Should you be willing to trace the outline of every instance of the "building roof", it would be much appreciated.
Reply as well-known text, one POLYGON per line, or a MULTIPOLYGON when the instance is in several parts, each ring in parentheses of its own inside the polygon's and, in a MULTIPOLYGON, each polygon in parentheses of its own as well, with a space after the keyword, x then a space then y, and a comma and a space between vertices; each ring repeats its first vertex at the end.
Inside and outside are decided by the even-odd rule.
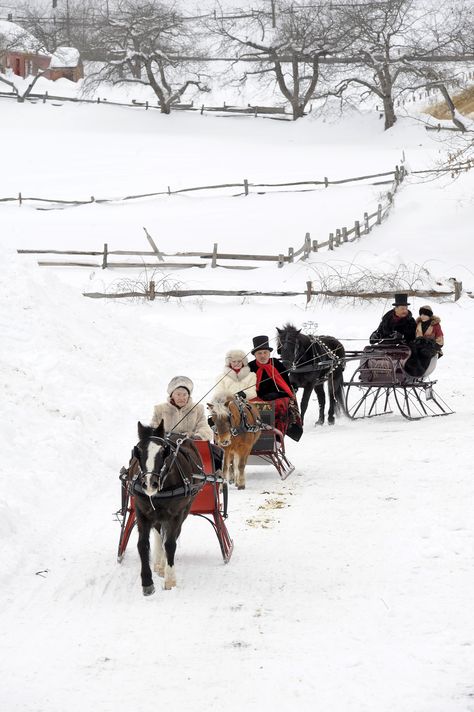
POLYGON ((77 67, 80 61, 80 53, 76 48, 63 46, 57 48, 52 56, 50 64, 50 69, 56 68, 70 68, 77 67))
POLYGON ((16 23, 11 22, 4 20, 0 20, 0 49, 3 50, 17 51, 21 52, 39 54, 46 56, 50 56, 50 54, 36 37, 16 23))

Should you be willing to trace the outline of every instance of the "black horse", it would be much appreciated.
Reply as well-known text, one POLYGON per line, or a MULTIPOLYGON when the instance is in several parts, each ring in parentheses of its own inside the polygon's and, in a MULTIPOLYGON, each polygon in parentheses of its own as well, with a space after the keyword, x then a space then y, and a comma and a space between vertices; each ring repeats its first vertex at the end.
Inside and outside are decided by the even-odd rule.
POLYGON ((303 392, 300 407, 303 420, 313 388, 318 398, 319 410, 319 417, 316 424, 324 424, 326 398, 323 384, 327 383, 329 399, 328 424, 333 425, 335 421, 334 417, 335 413, 344 408, 343 383, 343 372, 345 365, 345 353, 343 345, 335 338, 331 336, 307 336, 291 324, 287 324, 281 329, 277 328, 278 336, 278 349, 281 359, 288 371, 291 383, 295 391, 302 386, 303 392))
POLYGON ((176 585, 174 562, 176 543, 181 531, 182 525, 190 510, 192 503, 202 484, 202 478, 196 485, 193 481, 193 476, 201 473, 201 462, 198 451, 192 441, 184 435, 172 434, 165 437, 163 423, 156 428, 145 426, 138 422, 139 443, 134 447, 133 455, 137 462, 136 475, 131 483, 131 492, 135 499, 136 514, 139 536, 137 545, 141 561, 141 575, 143 594, 149 595, 155 592, 150 564, 150 530, 155 533, 154 562, 154 569, 160 576, 164 576, 164 589, 170 589, 176 585))

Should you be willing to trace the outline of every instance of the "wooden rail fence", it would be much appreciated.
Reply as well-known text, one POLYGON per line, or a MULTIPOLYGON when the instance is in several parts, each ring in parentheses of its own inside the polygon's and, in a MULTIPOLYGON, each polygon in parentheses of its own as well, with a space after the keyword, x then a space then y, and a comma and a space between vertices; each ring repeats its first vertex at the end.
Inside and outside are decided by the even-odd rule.
MULTIPOLYGON (((96 299, 102 298, 109 299, 134 298, 144 298, 153 302, 157 297, 168 299, 201 296, 238 297, 258 296, 267 297, 286 297, 305 296, 307 305, 314 296, 322 296, 332 298, 379 299, 388 299, 393 297, 393 291, 368 292, 349 290, 314 290, 312 281, 306 282, 306 289, 302 291, 269 291, 247 290, 177 289, 156 291, 156 283, 152 280, 144 292, 126 292, 112 293, 84 292, 83 296, 96 299)), ((447 291, 402 289, 411 297, 438 299, 445 299, 451 297, 456 301, 460 298, 462 291, 462 283, 453 279, 453 291, 447 291)))
POLYGON ((312 180, 272 183, 252 183, 246 178, 238 182, 181 188, 172 190, 168 185, 166 190, 132 195, 116 198, 97 198, 93 196, 86 200, 74 200, 28 197, 21 192, 14 196, 0 198, 0 203, 18 202, 19 207, 28 202, 47 203, 51 205, 71 206, 86 205, 94 203, 100 204, 113 203, 164 196, 169 196, 192 192, 233 188, 239 188, 240 192, 232 197, 248 196, 254 194, 262 195, 268 193, 261 188, 294 188, 295 192, 315 190, 323 186, 327 188, 332 185, 341 185, 379 178, 387 178, 387 180, 377 181, 374 185, 389 183, 394 179, 397 183, 403 180, 405 172, 403 167, 396 166, 394 170, 378 173, 341 179, 331 180, 326 176, 319 180, 312 180), (252 193, 252 188, 261 189, 252 193), (402 170, 404 175, 399 176, 402 170))
MULTIPOLYGON (((378 175, 393 175, 394 179, 390 189, 386 194, 384 204, 378 204, 376 211, 371 213, 365 212, 362 220, 356 220, 352 228, 342 227, 330 233, 327 240, 320 241, 311 238, 311 234, 307 232, 302 246, 297 249, 289 246, 287 254, 267 255, 232 253, 219 252, 218 243, 214 243, 212 251, 192 251, 169 253, 161 252, 146 229, 143 228, 153 251, 109 250, 108 243, 105 243, 102 251, 76 251, 20 249, 16 252, 23 254, 50 254, 76 256, 98 256, 102 258, 100 263, 85 262, 76 260, 60 261, 42 260, 38 261, 38 266, 84 267, 91 268, 158 268, 157 262, 123 262, 110 261, 110 256, 133 256, 157 258, 163 268, 168 269, 203 268, 207 263, 195 262, 166 262, 164 257, 181 258, 197 257, 204 260, 210 260, 210 268, 223 267, 233 269, 256 269, 256 266, 234 265, 230 266, 218 264, 218 260, 233 261, 276 262, 281 269, 286 263, 293 263, 297 257, 306 261, 310 254, 326 247, 331 251, 344 244, 355 241, 381 223, 392 207, 395 194, 406 176, 406 172, 403 165, 395 167, 395 171, 378 175)), ((365 176, 355 180, 362 180, 365 176)))

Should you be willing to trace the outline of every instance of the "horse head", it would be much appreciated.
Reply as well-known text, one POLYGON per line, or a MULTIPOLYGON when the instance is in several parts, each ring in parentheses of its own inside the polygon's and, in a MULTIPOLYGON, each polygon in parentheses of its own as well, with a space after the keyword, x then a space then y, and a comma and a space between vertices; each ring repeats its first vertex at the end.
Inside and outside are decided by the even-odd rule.
POLYGON ((138 433, 139 441, 135 447, 133 454, 137 458, 140 467, 139 482, 145 493, 151 497, 155 496, 163 487, 165 477, 164 466, 165 460, 170 452, 170 441, 165 437, 163 420, 156 429, 150 426, 145 426, 138 422, 138 433))
POLYGON ((301 339, 300 341, 301 331, 291 324, 287 324, 281 329, 277 328, 278 337, 277 338, 277 351, 285 367, 289 370, 295 367, 299 359, 300 355, 301 339))
POLYGON ((230 406, 234 399, 228 399, 225 401, 216 401, 207 405, 210 412, 210 416, 215 426, 217 438, 216 439, 219 446, 224 448, 229 446, 231 444, 232 434, 232 416, 230 406))

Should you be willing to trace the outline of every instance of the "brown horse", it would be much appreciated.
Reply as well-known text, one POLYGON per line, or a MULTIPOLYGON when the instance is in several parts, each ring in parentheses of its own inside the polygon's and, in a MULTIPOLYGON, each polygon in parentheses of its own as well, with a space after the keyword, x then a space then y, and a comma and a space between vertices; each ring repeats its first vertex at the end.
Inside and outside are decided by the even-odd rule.
POLYGON ((216 443, 224 449, 224 464, 223 475, 226 480, 235 483, 238 489, 245 489, 245 467, 250 453, 254 444, 260 436, 261 428, 258 408, 237 396, 228 397, 225 401, 217 401, 208 405, 210 416, 215 426, 216 436, 216 443))

